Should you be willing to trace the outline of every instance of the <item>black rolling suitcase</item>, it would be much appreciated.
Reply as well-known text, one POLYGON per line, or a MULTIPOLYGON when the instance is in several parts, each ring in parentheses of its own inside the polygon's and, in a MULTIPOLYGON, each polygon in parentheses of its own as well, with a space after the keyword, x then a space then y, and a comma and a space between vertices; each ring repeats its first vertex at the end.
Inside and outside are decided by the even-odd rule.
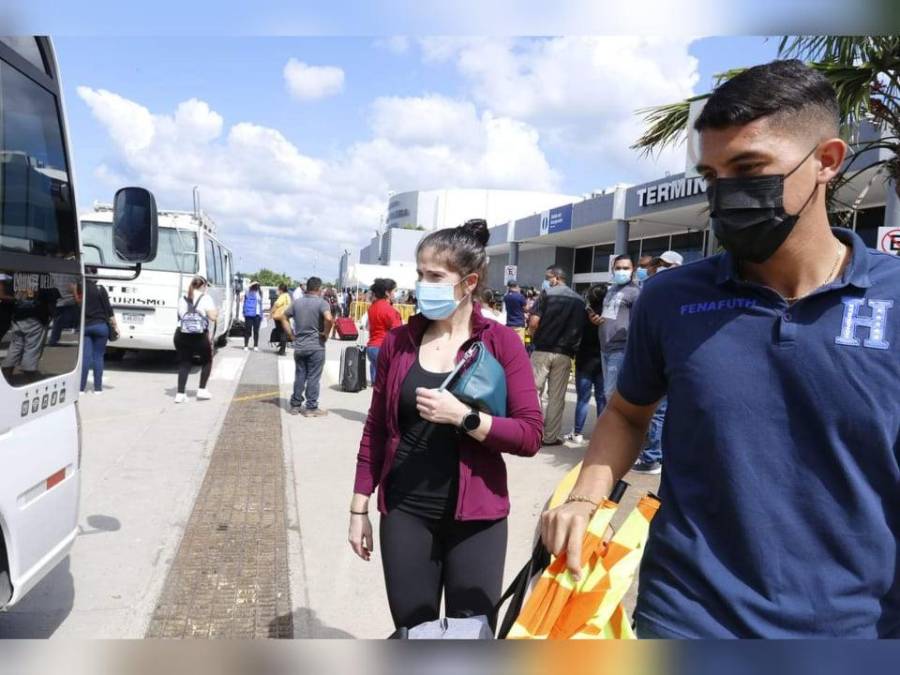
POLYGON ((365 348, 357 345, 346 347, 342 354, 340 366, 340 384, 342 391, 351 392, 359 392, 367 387, 367 361, 365 348))

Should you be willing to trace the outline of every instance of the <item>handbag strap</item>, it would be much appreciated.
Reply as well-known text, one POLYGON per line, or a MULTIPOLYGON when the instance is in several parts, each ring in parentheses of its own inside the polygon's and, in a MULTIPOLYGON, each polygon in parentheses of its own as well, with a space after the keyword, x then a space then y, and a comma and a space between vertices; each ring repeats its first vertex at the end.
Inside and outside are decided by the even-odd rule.
POLYGON ((466 366, 470 365, 472 357, 476 355, 479 350, 484 348, 483 343, 479 341, 472 344, 454 368, 448 375, 439 387, 437 391, 443 391, 448 388, 451 384, 466 366))
POLYGON ((532 578, 543 571, 550 564, 550 554, 539 539, 531 556, 503 594, 494 609, 495 624, 504 603, 509 599, 510 603, 502 622, 497 632, 497 639, 505 639, 521 612, 528 586, 532 578))

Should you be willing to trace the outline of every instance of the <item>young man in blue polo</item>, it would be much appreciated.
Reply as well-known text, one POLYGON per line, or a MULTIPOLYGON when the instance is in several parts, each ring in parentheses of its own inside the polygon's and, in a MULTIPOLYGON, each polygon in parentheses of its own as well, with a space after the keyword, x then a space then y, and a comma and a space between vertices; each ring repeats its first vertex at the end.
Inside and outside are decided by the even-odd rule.
POLYGON ((838 112, 834 90, 822 75, 793 60, 751 68, 716 89, 696 122, 702 155, 698 168, 707 180, 712 228, 727 252, 673 270, 647 281, 635 308, 625 363, 616 392, 598 423, 570 502, 543 515, 542 535, 550 550, 577 561, 592 505, 580 499, 601 500, 635 460, 656 402, 668 394, 669 413, 664 430, 666 465, 661 484, 662 508, 653 523, 642 565, 636 616, 639 637, 900 637, 900 465, 900 259, 869 250, 854 232, 830 228, 824 192, 843 164, 848 147, 838 137, 838 112))

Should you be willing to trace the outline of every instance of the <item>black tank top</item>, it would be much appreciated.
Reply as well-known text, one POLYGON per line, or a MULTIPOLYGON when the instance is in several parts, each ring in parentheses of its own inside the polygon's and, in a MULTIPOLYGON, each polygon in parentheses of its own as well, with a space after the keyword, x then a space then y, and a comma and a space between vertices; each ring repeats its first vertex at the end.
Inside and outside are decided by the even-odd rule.
POLYGON ((417 358, 402 384, 399 405, 399 426, 401 437, 389 476, 386 500, 388 510, 398 509, 417 516, 435 519, 454 516, 455 511, 459 478, 459 431, 456 426, 428 422, 421 417, 417 408, 415 390, 420 387, 437 389, 450 373, 434 373, 424 370, 417 358))

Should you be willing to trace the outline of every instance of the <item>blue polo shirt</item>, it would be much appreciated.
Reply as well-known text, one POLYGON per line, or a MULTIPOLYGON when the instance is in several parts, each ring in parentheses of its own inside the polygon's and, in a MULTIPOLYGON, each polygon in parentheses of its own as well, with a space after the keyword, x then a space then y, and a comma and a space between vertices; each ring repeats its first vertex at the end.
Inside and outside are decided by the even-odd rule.
POLYGON ((664 635, 691 637, 900 637, 900 331, 900 258, 869 250, 855 233, 835 229, 835 236, 852 247, 852 260, 838 280, 790 306, 773 290, 738 280, 729 254, 704 259, 647 280, 636 304, 618 390, 625 400, 645 406, 667 394, 669 406, 663 438, 666 455, 661 481, 662 508, 654 520, 641 569, 637 615, 639 622, 664 635))

